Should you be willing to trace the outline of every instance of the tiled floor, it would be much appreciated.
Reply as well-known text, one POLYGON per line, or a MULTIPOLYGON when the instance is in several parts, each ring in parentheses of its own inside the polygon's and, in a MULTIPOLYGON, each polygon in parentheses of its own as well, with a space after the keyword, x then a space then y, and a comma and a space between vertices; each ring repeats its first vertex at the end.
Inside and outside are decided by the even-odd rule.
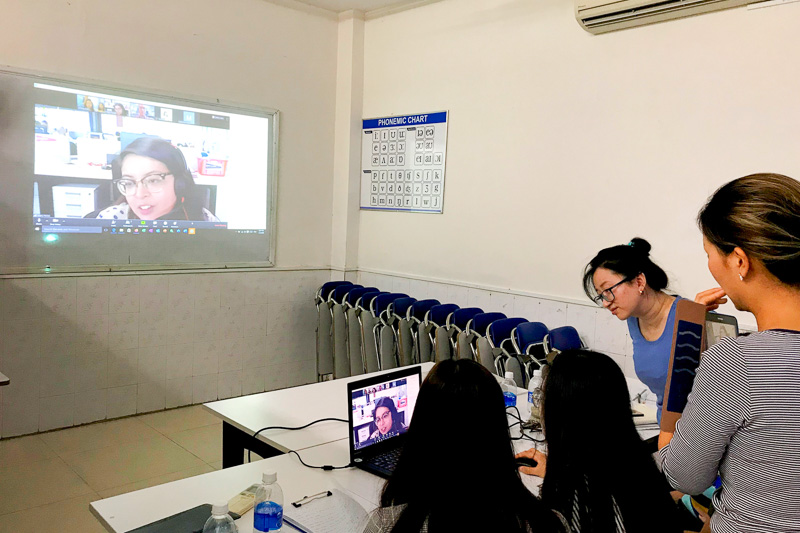
POLYGON ((221 421, 198 406, 189 407, 17 438, 0 440, 0 533, 24 533, 56 528, 61 532, 100 533, 106 531, 89 511, 89 503, 96 500, 212 471, 221 468, 222 428, 221 421))

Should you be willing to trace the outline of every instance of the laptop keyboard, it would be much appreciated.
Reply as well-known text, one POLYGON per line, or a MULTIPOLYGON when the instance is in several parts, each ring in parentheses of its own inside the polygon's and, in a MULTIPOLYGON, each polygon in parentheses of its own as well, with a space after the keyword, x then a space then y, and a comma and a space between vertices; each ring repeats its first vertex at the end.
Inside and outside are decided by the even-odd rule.
POLYGON ((386 470, 393 471, 402 450, 401 446, 370 458, 369 462, 386 470))

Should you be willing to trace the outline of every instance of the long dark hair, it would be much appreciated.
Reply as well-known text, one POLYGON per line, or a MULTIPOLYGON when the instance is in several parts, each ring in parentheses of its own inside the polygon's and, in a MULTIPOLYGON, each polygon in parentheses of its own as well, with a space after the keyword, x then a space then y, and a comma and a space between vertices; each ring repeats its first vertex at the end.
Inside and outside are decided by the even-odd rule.
POLYGON ((426 522, 431 533, 456 531, 460 533, 483 532, 489 529, 506 533, 537 531, 547 532, 560 530, 560 522, 523 485, 515 464, 502 392, 496 379, 477 362, 462 359, 443 361, 435 365, 422 384, 403 450, 395 471, 384 487, 381 499, 381 507, 405 505, 391 533, 418 533, 426 522), (464 441, 451 446, 460 439, 464 441))
POLYGON ((175 195, 177 199, 174 207, 171 212, 159 218, 167 220, 204 220, 203 203, 196 188, 191 172, 181 151, 166 140, 155 137, 140 137, 126 146, 112 162, 112 179, 116 181, 122 178, 121 166, 125 157, 132 154, 151 158, 160 161, 167 167, 174 178, 175 195))
POLYGON ((392 417, 392 425, 389 433, 402 431, 403 425, 396 407, 393 400, 388 397, 382 397, 375 402, 375 406, 373 410, 373 424, 375 424, 375 429, 377 429, 377 422, 374 420, 379 407, 384 407, 388 409, 392 417))
POLYGON ((705 238, 727 256, 738 246, 750 256, 762 262, 767 270, 781 282, 796 287, 800 286, 800 182, 784 175, 774 174, 754 174, 731 181, 719 188, 709 199, 698 215, 698 224, 705 238))
POLYGON ((615 531, 614 503, 618 506, 626 530, 632 532, 644 531, 671 532, 679 531, 675 505, 669 493, 669 486, 659 471, 634 426, 626 380, 618 365, 609 356, 587 350, 567 350, 557 355, 553 362, 543 387, 543 422, 548 452, 545 478, 542 488, 542 497, 545 504, 561 512, 572 523, 579 523, 581 533, 615 531), (594 429, 603 435, 602 446, 592 442, 596 435, 594 429))
POLYGON ((583 278, 584 291, 589 298, 595 298, 596 292, 593 281, 593 275, 600 268, 604 268, 621 275, 626 279, 633 279, 640 273, 644 274, 647 285, 657 292, 666 289, 668 285, 668 278, 663 269, 653 262, 650 258, 651 245, 644 239, 635 236, 628 244, 614 246, 603 249, 585 267, 583 278))

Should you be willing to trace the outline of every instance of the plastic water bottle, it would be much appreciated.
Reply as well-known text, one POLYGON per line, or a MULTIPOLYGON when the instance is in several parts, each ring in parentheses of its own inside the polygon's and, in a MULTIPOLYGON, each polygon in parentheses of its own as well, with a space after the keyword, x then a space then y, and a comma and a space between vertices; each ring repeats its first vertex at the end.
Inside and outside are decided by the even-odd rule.
POLYGON ((541 426, 541 407, 542 391, 543 377, 542 370, 534 370, 533 376, 529 382, 528 391, 528 405, 530 409, 529 425, 534 426, 541 426))
POLYGON ((274 471, 265 471, 262 476, 262 484, 256 489, 254 504, 254 531, 265 532, 281 531, 283 519, 283 506, 284 502, 282 489, 277 482, 277 473, 274 471))
POLYGON ((203 533, 237 533, 238 531, 237 527, 230 515, 228 513, 228 503, 220 503, 212 505, 212 515, 206 522, 203 528, 203 533))
POLYGON ((516 394, 516 385, 514 381, 514 373, 509 371, 505 373, 505 377, 501 382, 501 387, 505 400, 505 407, 511 407, 516 406, 517 397, 516 394))

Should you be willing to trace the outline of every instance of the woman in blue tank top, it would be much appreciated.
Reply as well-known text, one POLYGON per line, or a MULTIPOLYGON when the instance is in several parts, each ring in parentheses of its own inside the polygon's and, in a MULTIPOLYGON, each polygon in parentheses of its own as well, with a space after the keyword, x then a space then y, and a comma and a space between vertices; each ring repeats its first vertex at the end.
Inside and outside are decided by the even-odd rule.
MULTIPOLYGON (((601 250, 585 268, 583 282, 585 293, 598 304, 607 309, 619 319, 626 321, 633 344, 633 358, 636 375, 657 397, 657 417, 660 422, 672 342, 676 305, 680 297, 666 293, 668 278, 665 272, 650 259, 650 244, 644 239, 634 238, 626 245, 618 245, 601 250)), ((698 296, 711 310, 727 300, 717 300, 718 294, 708 291, 698 296)))
POLYGON ((670 355, 676 303, 679 298, 664 292, 669 283, 666 273, 649 258, 650 245, 645 239, 635 238, 626 245, 618 245, 603 249, 593 258, 584 271, 583 285, 587 295, 618 318, 626 321, 633 344, 633 357, 636 376, 657 396, 657 416, 660 421, 670 355))

